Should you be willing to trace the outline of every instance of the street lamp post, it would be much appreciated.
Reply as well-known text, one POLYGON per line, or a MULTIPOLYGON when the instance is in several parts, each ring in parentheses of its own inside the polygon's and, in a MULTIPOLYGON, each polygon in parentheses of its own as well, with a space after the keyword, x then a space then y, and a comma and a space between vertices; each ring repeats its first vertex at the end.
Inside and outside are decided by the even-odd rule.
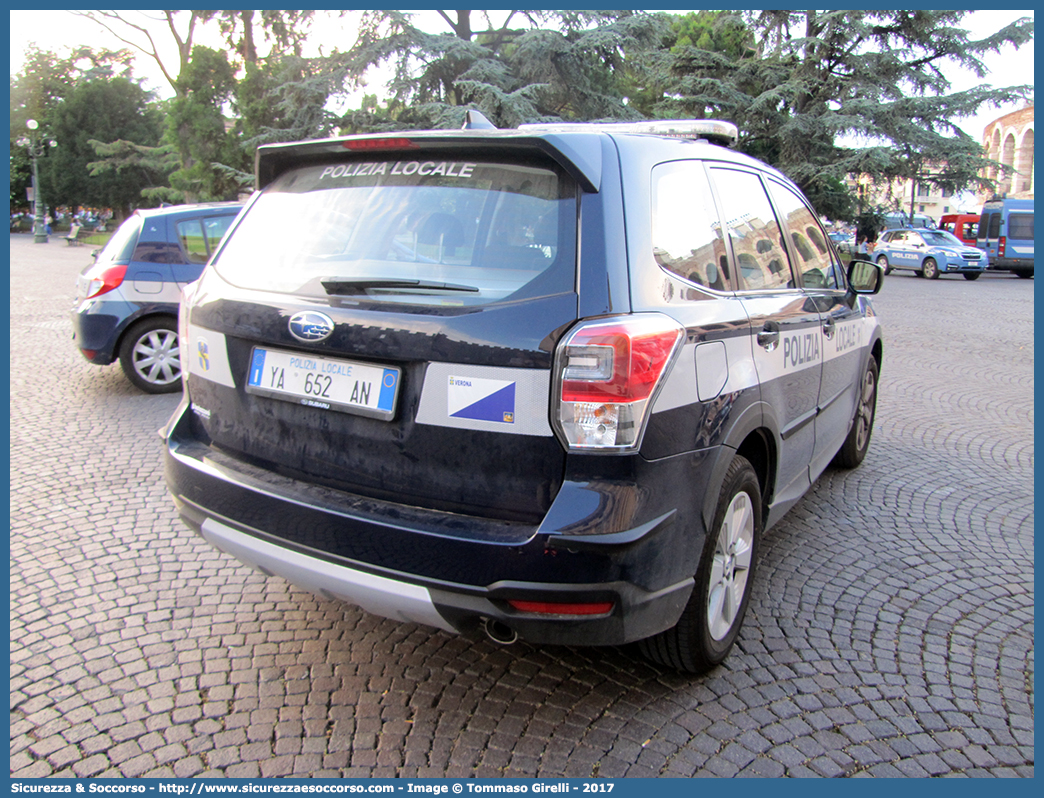
MULTIPOLYGON (((45 217, 45 207, 40 186, 38 167, 38 159, 44 155, 44 143, 36 140, 35 132, 39 126, 36 120, 30 119, 25 123, 30 132, 30 137, 28 141, 28 148, 31 156, 33 173, 34 233, 34 243, 48 243, 47 227, 45 217)), ((58 143, 50 139, 49 146, 53 148, 58 143)))

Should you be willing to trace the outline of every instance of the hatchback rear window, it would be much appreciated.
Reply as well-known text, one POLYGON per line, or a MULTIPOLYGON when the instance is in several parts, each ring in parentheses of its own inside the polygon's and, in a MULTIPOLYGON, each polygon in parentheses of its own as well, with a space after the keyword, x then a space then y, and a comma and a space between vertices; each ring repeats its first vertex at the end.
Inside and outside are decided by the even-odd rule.
POLYGON ((321 297, 332 295, 372 300, 426 304, 470 305, 572 291, 575 281, 577 197, 573 181, 553 168, 502 162, 434 159, 338 162, 304 166, 284 173, 251 204, 216 260, 215 269, 230 283, 245 288, 321 297))
POLYGON ((95 260, 98 263, 106 262, 121 263, 126 263, 130 261, 141 230, 142 217, 136 214, 130 217, 122 224, 99 252, 95 260))

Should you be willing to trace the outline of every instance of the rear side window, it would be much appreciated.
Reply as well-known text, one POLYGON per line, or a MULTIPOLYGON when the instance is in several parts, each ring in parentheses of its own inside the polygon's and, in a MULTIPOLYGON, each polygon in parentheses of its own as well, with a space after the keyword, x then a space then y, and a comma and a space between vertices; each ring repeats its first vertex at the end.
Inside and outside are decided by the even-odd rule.
POLYGON ((372 300, 426 304, 467 305, 571 291, 575 283, 576 188, 572 181, 554 168, 504 162, 461 160, 338 162, 301 167, 284 173, 251 205, 214 265, 226 280, 241 287, 314 296, 334 295, 364 297, 372 300))
POLYGON ((700 161, 680 161, 657 165, 652 172, 652 242, 654 258, 661 267, 691 282, 716 290, 729 290, 726 246, 705 170, 700 161))
POLYGON ((785 289, 794 287, 788 256, 782 242, 782 233, 759 177, 751 173, 728 169, 713 169, 714 184, 721 202, 743 290, 785 289))
POLYGON ((1009 215, 1007 236, 1009 239, 1032 240, 1034 236, 1033 231, 1034 215, 1022 213, 1017 214, 1013 213, 1009 215))
POLYGON ((218 245, 234 219, 233 215, 207 218, 186 220, 177 223, 177 237, 189 263, 205 264, 218 245))
POLYGON ((196 219, 177 222, 176 226, 178 239, 189 263, 205 264, 209 255, 201 221, 196 219))

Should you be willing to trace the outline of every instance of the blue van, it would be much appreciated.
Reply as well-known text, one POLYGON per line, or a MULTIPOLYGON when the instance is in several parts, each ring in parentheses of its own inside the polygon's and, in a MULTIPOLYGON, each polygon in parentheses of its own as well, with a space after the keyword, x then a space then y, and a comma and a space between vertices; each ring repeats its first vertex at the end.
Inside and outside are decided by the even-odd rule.
POLYGON ((994 198, 986 202, 983 207, 978 228, 977 247, 987 253, 990 270, 1011 271, 1021 278, 1033 277, 1034 235, 1034 214, 1033 199, 994 198))

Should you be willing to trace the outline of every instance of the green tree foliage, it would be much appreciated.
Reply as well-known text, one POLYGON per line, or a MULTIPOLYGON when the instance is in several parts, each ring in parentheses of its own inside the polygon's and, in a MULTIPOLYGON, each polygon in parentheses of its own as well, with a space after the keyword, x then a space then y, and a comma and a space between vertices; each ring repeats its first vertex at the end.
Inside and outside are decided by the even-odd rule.
POLYGON ((223 11, 196 12, 204 22, 216 21, 222 34, 235 54, 237 67, 257 63, 259 59, 257 41, 258 35, 271 44, 272 55, 301 55, 303 44, 307 38, 314 11, 290 10, 227 10, 223 11))
POLYGON ((983 85, 969 91, 951 92, 943 67, 957 64, 984 78, 983 56, 1008 44, 1021 45, 1032 39, 1033 21, 1027 18, 981 38, 958 26, 968 11, 877 10, 873 11, 777 11, 747 12, 747 25, 755 35, 756 47, 738 57, 692 44, 675 47, 667 69, 652 76, 666 88, 664 101, 655 109, 658 116, 713 114, 736 122, 741 132, 740 148, 779 167, 802 187, 819 211, 834 218, 850 218, 857 210, 841 184, 847 174, 868 174, 883 181, 913 177, 951 191, 987 186, 979 172, 990 163, 983 157, 979 143, 958 128, 959 120, 987 106, 1031 95, 1033 86, 998 88, 983 85))
MULTIPOLYGON (((161 26, 143 12, 117 11, 76 12, 100 25, 158 64, 176 95, 170 104, 166 144, 177 156, 180 166, 170 176, 172 191, 150 190, 151 195, 177 196, 186 201, 232 198, 251 180, 253 153, 258 143, 268 140, 289 140, 329 134, 331 117, 324 109, 328 97, 344 83, 344 69, 333 59, 304 59, 300 56, 315 12, 306 10, 194 10, 157 12, 161 26), (216 26, 229 47, 221 53, 194 43, 201 26, 216 26), (175 43, 177 59, 165 61, 156 43, 159 29, 175 43), (234 123, 226 125, 223 113, 231 107, 239 114, 234 123), (266 57, 259 51, 259 42, 268 44, 270 52, 266 57)), ((131 149, 121 151, 129 158, 163 159, 164 152, 145 153, 131 149)))
POLYGON ((664 16, 629 12, 505 12, 503 22, 494 23, 490 12, 455 11, 438 11, 450 32, 428 33, 415 26, 412 15, 397 11, 366 12, 357 42, 348 52, 348 66, 359 81, 370 66, 392 62, 395 72, 388 88, 391 96, 384 111, 363 108, 346 116, 345 125, 355 130, 380 129, 392 123, 399 127, 456 127, 462 123, 466 107, 478 108, 498 126, 510 127, 528 121, 618 119, 640 118, 625 100, 622 81, 626 52, 638 52, 657 45, 667 24, 664 16))
POLYGON ((97 158, 91 139, 117 140, 122 139, 146 146, 158 145, 163 129, 163 120, 157 108, 148 106, 148 94, 136 83, 125 78, 107 78, 97 75, 92 78, 78 81, 49 116, 50 130, 59 146, 53 149, 41 165, 41 180, 46 187, 45 197, 50 205, 84 205, 119 209, 126 215, 131 207, 141 203, 141 190, 153 183, 155 176, 140 172, 113 172, 92 175, 88 165, 97 158))
POLYGON ((180 168, 170 175, 171 187, 182 192, 186 201, 234 199, 239 187, 227 174, 214 168, 215 163, 245 167, 245 155, 226 131, 222 107, 231 97, 235 88, 235 74, 224 52, 196 45, 188 62, 177 80, 179 93, 169 104, 166 139, 179 155, 180 168))
POLYGON ((277 141, 295 141, 332 135, 342 116, 327 107, 329 98, 343 92, 350 77, 343 53, 322 58, 306 58, 294 55, 273 55, 246 66, 244 77, 238 82, 233 105, 238 114, 236 132, 244 148, 251 153, 260 144, 277 141))
POLYGON ((627 53, 626 89, 631 105, 645 117, 660 118, 707 118, 714 107, 714 102, 699 103, 696 95, 679 94, 679 77, 673 69, 683 55, 692 52, 702 53, 706 59, 704 79, 715 73, 719 78, 722 72, 711 67, 714 63, 732 64, 755 53, 755 35, 738 14, 722 11, 702 10, 671 17, 658 48, 627 53))
POLYGON ((92 146, 98 159, 87 163, 91 177, 113 174, 141 184, 140 193, 144 206, 149 207, 165 202, 176 203, 183 201, 183 193, 169 187, 169 175, 179 168, 179 159, 173 147, 167 143, 161 143, 156 146, 141 145, 131 141, 120 139, 110 142, 92 139, 87 142, 92 146))
MULTIPOLYGON (((18 143, 30 136, 25 122, 33 118, 39 126, 34 135, 39 142, 58 141, 59 148, 46 147, 40 165, 45 201, 52 206, 63 201, 51 195, 52 164, 65 158, 66 132, 58 113, 85 83, 116 81, 129 82, 130 53, 126 51, 93 50, 87 47, 76 48, 65 57, 30 44, 26 52, 24 68, 10 79, 11 97, 10 135, 11 147, 10 201, 14 207, 23 207, 27 204, 26 189, 31 183, 31 162, 26 148, 18 143)), ((106 126, 103 120, 95 132, 103 131, 106 126)))

